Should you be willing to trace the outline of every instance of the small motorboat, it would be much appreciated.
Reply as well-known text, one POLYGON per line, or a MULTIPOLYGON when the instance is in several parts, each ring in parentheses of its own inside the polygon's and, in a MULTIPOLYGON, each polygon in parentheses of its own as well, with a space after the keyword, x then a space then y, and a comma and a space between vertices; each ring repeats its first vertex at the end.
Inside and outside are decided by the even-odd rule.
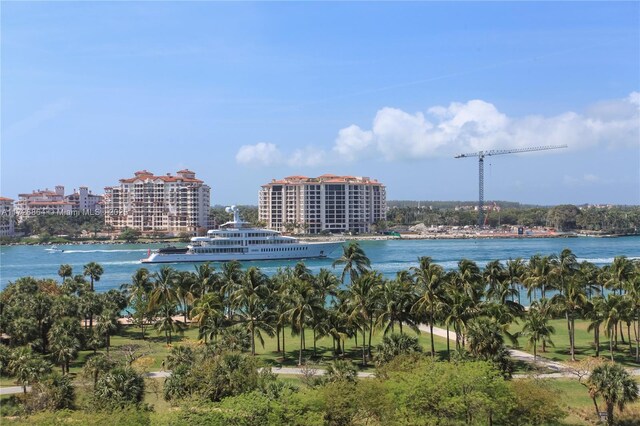
POLYGON ((50 247, 45 249, 45 251, 47 251, 51 253, 60 252, 64 252, 64 249, 59 249, 57 245, 53 245, 50 247))

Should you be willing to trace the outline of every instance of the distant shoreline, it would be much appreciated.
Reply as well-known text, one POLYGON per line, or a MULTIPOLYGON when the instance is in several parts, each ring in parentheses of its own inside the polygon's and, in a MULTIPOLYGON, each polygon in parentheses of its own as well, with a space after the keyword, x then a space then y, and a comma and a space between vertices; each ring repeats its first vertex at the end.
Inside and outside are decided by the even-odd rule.
MULTIPOLYGON (((390 235, 340 235, 296 236, 300 241, 307 242, 365 241, 410 240, 462 240, 485 239, 536 239, 559 238, 615 238, 639 236, 640 234, 592 234, 570 233, 543 233, 524 235, 520 235, 512 233, 488 233, 482 234, 470 233, 454 233, 422 234, 402 233, 398 236, 390 235)), ((134 244, 141 245, 158 244, 183 245, 188 243, 172 240, 159 240, 128 242, 117 240, 84 240, 82 241, 54 242, 20 242, 2 243, 0 246, 50 246, 55 245, 59 246, 78 245, 115 245, 134 244)))

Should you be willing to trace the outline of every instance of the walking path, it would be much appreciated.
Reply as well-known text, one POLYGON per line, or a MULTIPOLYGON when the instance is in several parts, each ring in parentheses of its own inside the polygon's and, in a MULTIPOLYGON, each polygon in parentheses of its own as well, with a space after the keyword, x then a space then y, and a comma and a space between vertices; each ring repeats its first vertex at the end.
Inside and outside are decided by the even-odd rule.
MULTIPOLYGON (((569 367, 561 363, 557 362, 538 356, 535 360, 533 355, 523 351, 512 349, 509 352, 512 358, 526 362, 543 366, 558 372, 568 371, 569 367)), ((446 339, 447 337, 447 330, 437 327, 433 327, 433 334, 446 339)), ((421 324, 419 327, 420 331, 428 333, 430 332, 428 325, 421 324)), ((449 340, 456 341, 456 333, 452 331, 449 331, 449 340)), ((549 373, 553 375, 558 373, 549 373)))

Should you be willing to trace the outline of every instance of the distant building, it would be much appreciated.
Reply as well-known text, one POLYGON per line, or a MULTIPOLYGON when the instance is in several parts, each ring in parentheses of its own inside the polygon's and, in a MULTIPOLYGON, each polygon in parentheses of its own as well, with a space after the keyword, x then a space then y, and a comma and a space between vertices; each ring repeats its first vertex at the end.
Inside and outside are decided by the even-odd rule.
POLYGON ((105 188, 104 204, 105 224, 111 226, 116 230, 121 230, 127 227, 146 233, 157 232, 175 233, 186 232, 195 233, 200 228, 206 228, 208 224, 208 216, 210 205, 210 188, 202 180, 195 178, 195 173, 189 170, 179 170, 175 176, 169 174, 157 176, 150 172, 143 170, 135 173, 133 178, 121 179, 119 185, 105 188))
POLYGON ((326 174, 315 178, 310 178, 303 176, 292 176, 263 185, 259 194, 259 220, 264 221, 268 228, 280 231, 291 231, 295 230, 315 234, 325 231, 335 233, 351 231, 359 233, 370 232, 371 225, 386 218, 386 187, 376 180, 365 177, 341 176, 326 174))
POLYGON ((42 215, 52 215, 50 214, 66 215, 71 214, 73 203, 66 201, 64 194, 64 186, 60 185, 55 187, 55 192, 48 189, 42 190, 36 190, 31 193, 19 194, 19 197, 15 204, 15 213, 19 222, 31 217, 42 215))
POLYGON ((65 201, 66 201, 72 204, 72 211, 82 214, 100 214, 101 212, 103 196, 94 194, 85 186, 81 186, 77 191, 75 188, 72 194, 65 196, 65 201))
POLYGON ((13 236, 15 233, 15 228, 14 230, 15 222, 13 202, 15 200, 8 198, 4 197, 0 197, 0 236, 13 236))

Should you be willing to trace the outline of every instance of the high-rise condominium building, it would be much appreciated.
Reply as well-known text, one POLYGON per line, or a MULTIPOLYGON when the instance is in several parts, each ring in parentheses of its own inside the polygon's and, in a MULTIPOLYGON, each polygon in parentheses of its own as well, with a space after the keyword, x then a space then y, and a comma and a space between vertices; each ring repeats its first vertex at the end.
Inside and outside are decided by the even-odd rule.
POLYGON ((386 193, 385 186, 376 180, 365 177, 341 176, 327 174, 314 178, 302 176, 292 176, 263 185, 259 194, 259 219, 265 222, 268 228, 280 231, 302 231, 315 234, 324 231, 333 233, 350 231, 359 233, 371 231, 371 225, 386 218, 386 193))
POLYGON ((0 197, 0 236, 13 236, 15 232, 14 229, 14 220, 13 199, 8 198, 4 197, 0 197))
POLYGON ((195 173, 189 170, 179 170, 175 176, 169 175, 157 176, 150 172, 143 170, 135 173, 133 178, 121 179, 119 185, 105 188, 104 204, 105 224, 111 226, 117 230, 121 230, 126 227, 145 232, 158 232, 175 233, 185 232, 196 233, 198 229, 207 227, 210 204, 210 188, 202 180, 195 178, 195 173))

